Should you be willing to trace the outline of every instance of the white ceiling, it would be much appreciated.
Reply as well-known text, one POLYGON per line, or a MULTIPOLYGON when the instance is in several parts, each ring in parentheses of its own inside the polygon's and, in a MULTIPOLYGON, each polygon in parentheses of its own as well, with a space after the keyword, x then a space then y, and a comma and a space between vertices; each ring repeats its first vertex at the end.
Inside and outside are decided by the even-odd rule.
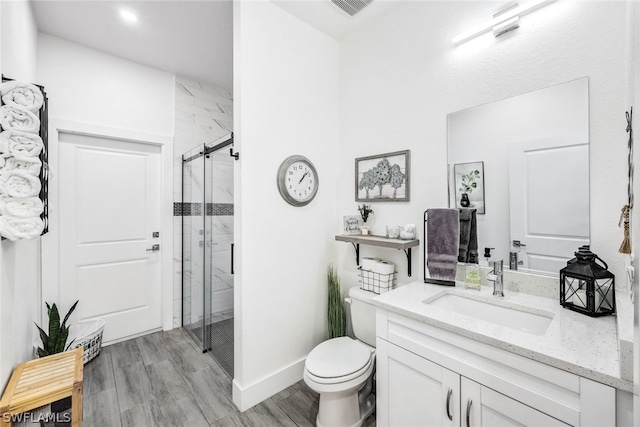
MULTIPOLYGON (((232 0, 31 0, 36 21, 39 31, 139 63, 213 84, 231 90, 233 79, 233 62, 232 0), (140 21, 134 24, 123 21, 118 13, 122 8, 135 12, 140 21)), ((365 22, 398 4, 398 0, 375 0, 355 17, 351 17, 327 0, 270 0, 276 5, 333 38, 340 40, 365 22)))
POLYGON ((232 22, 232 0, 171 1, 161 0, 124 1, 110 0, 73 1, 61 0, 31 0, 39 31, 72 41, 95 49, 146 65, 203 81, 228 89, 232 88, 233 70, 232 57, 233 45, 232 22), (125 8, 138 14, 139 22, 133 24, 123 21, 119 15, 120 8, 125 8))
POLYGON ((309 24, 324 33, 337 40, 341 40, 358 27, 364 23, 381 14, 402 2, 398 0, 375 0, 356 15, 352 17, 333 4, 330 0, 270 0, 276 5, 309 24))

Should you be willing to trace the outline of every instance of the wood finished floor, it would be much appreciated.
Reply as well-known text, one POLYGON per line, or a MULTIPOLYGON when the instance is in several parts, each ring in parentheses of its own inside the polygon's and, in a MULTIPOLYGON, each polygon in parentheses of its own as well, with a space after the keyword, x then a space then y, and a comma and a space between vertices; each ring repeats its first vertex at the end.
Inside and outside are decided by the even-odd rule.
MULTIPOLYGON (((210 356, 199 351, 181 328, 170 331, 156 333, 103 348, 99 357, 85 366, 84 377, 84 423, 85 427, 148 426, 240 426, 315 426, 319 397, 301 381, 241 414, 231 400, 231 380, 210 356)), ((375 414, 365 421, 364 426, 368 427, 375 426, 375 414)))

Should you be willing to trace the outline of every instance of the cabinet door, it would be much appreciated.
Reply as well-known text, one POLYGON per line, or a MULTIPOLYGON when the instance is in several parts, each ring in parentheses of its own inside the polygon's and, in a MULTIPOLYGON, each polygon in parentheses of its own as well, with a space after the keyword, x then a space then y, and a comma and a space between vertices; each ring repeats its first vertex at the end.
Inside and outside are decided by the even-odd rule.
POLYGON ((404 427, 424 426, 435 427, 441 426, 452 427, 460 425, 460 376, 457 374, 401 348, 378 338, 377 343, 377 420, 378 426, 404 427))
POLYGON ((568 425, 554 418, 464 377, 461 377, 461 427, 514 427, 518 426, 545 427, 567 426, 568 425))

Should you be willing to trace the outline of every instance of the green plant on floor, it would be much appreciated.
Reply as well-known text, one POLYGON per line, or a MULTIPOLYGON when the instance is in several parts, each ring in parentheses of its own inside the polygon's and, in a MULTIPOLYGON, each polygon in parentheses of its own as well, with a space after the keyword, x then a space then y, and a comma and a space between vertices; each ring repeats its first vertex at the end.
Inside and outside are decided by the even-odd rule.
POLYGON ((58 309, 55 303, 51 306, 45 302, 49 320, 48 335, 42 328, 36 324, 38 329, 42 346, 37 348, 38 357, 43 357, 68 350, 74 340, 66 345, 69 333, 69 328, 66 323, 72 313, 75 309, 79 301, 76 301, 69 310, 61 323, 58 309))
POLYGON ((327 269, 328 297, 328 326, 329 338, 341 337, 345 335, 345 316, 339 280, 337 273, 330 263, 327 269))

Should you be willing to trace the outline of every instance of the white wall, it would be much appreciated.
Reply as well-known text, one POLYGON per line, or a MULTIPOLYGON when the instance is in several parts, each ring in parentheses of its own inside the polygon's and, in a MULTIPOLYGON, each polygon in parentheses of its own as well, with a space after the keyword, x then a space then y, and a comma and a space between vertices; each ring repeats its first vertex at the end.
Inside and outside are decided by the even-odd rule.
POLYGON ((38 62, 40 78, 46 86, 50 101, 50 117, 126 130, 130 130, 163 135, 173 135, 174 123, 174 78, 172 74, 142 65, 107 54, 46 34, 39 34, 38 43, 38 62))
MULTIPOLYGON (((624 282, 624 257, 616 252, 622 240, 622 230, 618 228, 619 213, 626 200, 626 139, 624 115, 627 107, 625 55, 625 2, 585 2, 563 1, 553 3, 522 18, 520 28, 497 39, 490 33, 458 46, 451 44, 452 37, 489 18, 498 5, 490 2, 404 2, 341 43, 340 70, 341 100, 341 145, 339 173, 341 182, 353 183, 353 158, 362 156, 405 149, 412 149, 411 203, 374 204, 373 228, 376 234, 383 232, 385 224, 413 222, 422 225, 423 212, 429 207, 447 207, 447 148, 446 117, 448 113, 540 89, 586 76, 590 81, 591 201, 591 228, 592 250, 605 259, 620 283, 624 282)), ((406 274, 406 261, 403 253, 365 248, 361 256, 379 256, 400 264, 399 283, 423 279, 421 249, 413 254, 414 274, 410 280, 406 274)), ((345 245, 340 250, 341 278, 355 282, 355 266, 353 249, 345 245)), ((352 186, 346 185, 339 189, 338 217, 356 212, 352 186)))
MULTIPOLYGON (((33 341, 36 337, 34 321, 40 323, 40 238, 35 240, 11 242, 7 240, 0 243, 0 389, 4 389, 4 386, 16 364, 31 358, 33 341)), ((25 0, 0 3, 1 27, 1 47, 0 70, 5 76, 39 84, 36 64, 37 32, 29 3, 25 0)))
MULTIPOLYGON (((634 316, 634 361, 633 370, 634 390, 633 425, 640 425, 640 304, 640 271, 639 267, 640 245, 640 208, 636 205, 632 212, 631 226, 632 240, 632 251, 635 257, 634 261, 633 300, 635 305, 634 316)), ((628 94, 629 98, 628 104, 636 108, 633 124, 637 136, 640 125, 639 113, 640 99, 640 7, 636 1, 628 3, 630 11, 627 40, 631 40, 628 52, 629 87, 628 94)), ((640 150, 638 146, 640 139, 636 136, 634 141, 635 147, 633 160, 636 165, 640 165, 640 150)), ((635 177, 634 190, 634 200, 640 200, 640 185, 635 177)), ((637 172, 633 176, 638 177, 637 172)))
MULTIPOLYGON (((43 237, 43 285, 42 296, 44 301, 57 302, 65 311, 74 301, 60 301, 58 290, 58 264, 57 235, 59 231, 58 222, 58 186, 60 181, 56 179, 58 136, 55 127, 62 122, 68 131, 80 130, 91 133, 106 134, 135 140, 172 141, 174 128, 174 75, 104 53, 49 35, 40 33, 38 37, 38 75, 49 96, 49 158, 53 176, 50 182, 50 232, 43 237)), ((163 173, 161 248, 162 252, 163 326, 170 329, 173 325, 172 259, 173 239, 172 227, 173 177, 173 144, 165 143, 162 147, 163 173)), ((79 311, 83 305, 80 300, 79 311)))
POLYGON ((326 269, 335 252, 337 171, 339 128, 338 43, 267 1, 234 2, 234 108, 235 142, 241 158, 236 164, 235 195, 235 222, 237 266, 235 281, 235 372, 233 400, 243 411, 301 378, 304 360, 313 347, 326 338, 326 269), (319 175, 319 189, 315 200, 305 207, 293 207, 284 202, 277 190, 276 174, 281 161, 293 154, 304 155, 314 163, 319 175))

